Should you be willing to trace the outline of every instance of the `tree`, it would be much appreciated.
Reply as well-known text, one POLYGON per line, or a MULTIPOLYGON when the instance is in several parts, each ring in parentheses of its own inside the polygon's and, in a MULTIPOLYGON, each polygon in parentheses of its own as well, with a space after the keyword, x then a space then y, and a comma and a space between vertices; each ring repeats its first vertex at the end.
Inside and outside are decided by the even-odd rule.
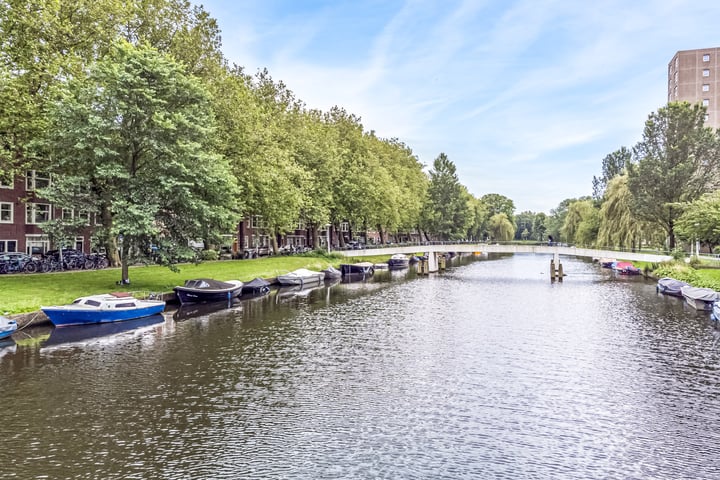
POLYGON ((443 152, 434 160, 433 167, 429 174, 428 200, 426 212, 426 220, 428 229, 433 233, 438 235, 444 240, 463 238, 471 221, 472 212, 468 208, 466 189, 460 184, 454 164, 443 152))
POLYGON ((514 202, 510 199, 502 195, 494 193, 482 195, 481 200, 487 205, 489 217, 499 213, 504 213, 508 219, 513 219, 515 209, 514 202))
POLYGON ((667 235, 669 249, 675 248, 675 223, 682 212, 684 204, 691 202, 717 187, 720 164, 720 152, 717 135, 710 128, 704 127, 705 108, 699 104, 692 105, 686 102, 673 102, 651 114, 646 122, 642 140, 634 147, 634 159, 628 166, 628 186, 633 198, 633 212, 638 218, 656 223, 664 229, 667 235))
POLYGON ((696 240, 701 242, 708 243, 711 247, 720 244, 720 190, 706 194, 690 204, 685 211, 678 219, 676 226, 678 236, 687 241, 692 241, 696 240))
POLYGON ((597 236, 597 230, 599 226, 599 217, 597 209, 595 209, 591 200, 580 200, 571 203, 568 208, 561 231, 563 237, 568 242, 577 243, 582 245, 591 246, 594 242, 597 236))
POLYGON ((631 210, 632 200, 630 192, 627 186, 627 173, 613 178, 608 182, 600 209, 599 216, 599 226, 597 240, 598 246, 614 248, 618 247, 634 249, 639 247, 643 241, 656 241, 658 227, 653 227, 653 224, 638 219, 631 210))
POLYGON ((189 240, 223 234, 238 221, 238 214, 233 208, 235 185, 227 165, 222 158, 212 154, 207 145, 213 123, 208 93, 197 80, 185 74, 182 66, 150 47, 136 47, 120 41, 107 57, 91 66, 88 76, 70 80, 62 98, 49 113, 51 126, 43 143, 56 179, 42 194, 51 201, 96 214, 99 234, 104 240, 106 250, 117 264, 116 247, 119 239, 123 284, 128 282, 128 254, 147 250, 151 241, 160 242, 181 252, 187 248, 189 240))
POLYGON ((533 224, 532 229, 533 234, 532 239, 539 241, 545 241, 545 233, 547 230, 546 221, 547 223, 547 216, 544 212, 540 212, 535 215, 533 220, 533 224))
POLYGON ((606 156, 602 162, 602 175, 598 178, 593 175, 593 198, 597 201, 602 200, 604 193, 609 181, 615 177, 624 173, 626 166, 632 160, 632 154, 631 150, 623 146, 618 150, 606 156))
POLYGON ((512 223, 506 215, 505 213, 495 213, 488 221, 488 229, 490 237, 493 241, 507 241, 511 240, 515 234, 515 229, 512 223))
POLYGON ((534 224, 535 214, 530 211, 525 211, 515 216, 516 233, 515 238, 517 240, 526 240, 534 238, 534 224))

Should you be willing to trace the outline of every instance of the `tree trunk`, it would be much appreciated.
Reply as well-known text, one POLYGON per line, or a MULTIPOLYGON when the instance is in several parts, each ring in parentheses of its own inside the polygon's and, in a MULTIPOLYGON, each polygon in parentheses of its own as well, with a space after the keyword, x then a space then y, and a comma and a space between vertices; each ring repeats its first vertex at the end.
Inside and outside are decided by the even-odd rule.
POLYGON ((101 206, 101 221, 107 236, 104 243, 105 251, 110 266, 116 267, 120 266, 120 258, 118 254, 118 245, 115 237, 111 235, 113 224, 112 214, 108 205, 106 204, 101 206))

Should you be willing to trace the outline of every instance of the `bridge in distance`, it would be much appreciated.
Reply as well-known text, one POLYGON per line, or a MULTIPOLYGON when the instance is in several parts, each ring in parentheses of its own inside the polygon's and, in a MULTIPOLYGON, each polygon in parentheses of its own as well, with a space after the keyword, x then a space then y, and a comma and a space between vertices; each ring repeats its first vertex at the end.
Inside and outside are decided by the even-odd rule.
POLYGON ((336 252, 348 257, 357 257, 379 255, 392 255, 397 253, 412 254, 422 252, 428 256, 430 271, 436 271, 438 265, 437 256, 449 252, 464 253, 513 253, 553 255, 554 265, 560 265, 559 255, 593 258, 620 258, 631 261, 658 262, 670 260, 672 256, 665 254, 619 251, 584 248, 579 248, 572 246, 546 245, 468 243, 435 243, 425 245, 407 245, 389 246, 378 248, 366 248, 358 250, 340 250, 336 252))

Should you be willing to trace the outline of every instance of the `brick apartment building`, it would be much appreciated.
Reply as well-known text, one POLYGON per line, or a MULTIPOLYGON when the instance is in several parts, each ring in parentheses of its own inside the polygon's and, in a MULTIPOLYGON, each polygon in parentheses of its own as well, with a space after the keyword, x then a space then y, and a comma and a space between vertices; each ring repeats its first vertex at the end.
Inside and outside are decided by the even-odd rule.
POLYGON ((77 212, 52 205, 34 194, 37 189, 47 186, 50 181, 50 175, 39 171, 31 170, 23 177, 16 177, 11 181, 0 181, 0 254, 7 252, 22 252, 35 255, 40 255, 56 247, 51 242, 47 235, 40 229, 40 224, 47 221, 60 218, 66 219, 84 217, 88 228, 83 232, 75 237, 72 245, 67 246, 88 253, 90 249, 91 215, 83 212, 77 212))
MULTIPOLYGON (((71 245, 65 246, 87 253, 92 251, 91 238, 92 230, 95 223, 93 215, 56 206, 36 196, 36 190, 47 186, 51 180, 50 175, 39 171, 31 170, 23 177, 15 177, 12 182, 0 182, 0 254, 8 252, 22 252, 34 255, 41 255, 50 250, 58 248, 41 228, 41 224, 50 220, 59 219, 84 218, 88 228, 75 237, 71 245)), ((236 231, 225 236, 223 247, 229 247, 235 256, 241 257, 251 253, 263 255, 269 254, 271 243, 266 226, 261 216, 250 216, 239 223, 236 231)), ((300 248, 304 247, 317 248, 327 248, 328 240, 332 248, 338 248, 340 235, 346 243, 349 239, 349 225, 344 221, 340 226, 339 231, 320 229, 316 239, 317 246, 313 244, 313 235, 303 222, 298 222, 294 230, 276 239, 278 246, 300 248)))
POLYGON ((679 101, 687 101, 691 103, 702 103, 707 109, 705 125, 716 129, 720 127, 720 48, 706 48, 701 49, 678 51, 668 65, 668 102, 679 101))

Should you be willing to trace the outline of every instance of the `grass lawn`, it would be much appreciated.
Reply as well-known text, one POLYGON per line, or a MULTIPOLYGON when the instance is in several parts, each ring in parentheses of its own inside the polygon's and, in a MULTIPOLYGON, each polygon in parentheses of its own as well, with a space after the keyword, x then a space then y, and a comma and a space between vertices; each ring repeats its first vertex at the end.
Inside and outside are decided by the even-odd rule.
POLYGON ((306 268, 320 271, 331 265, 338 267, 340 263, 355 263, 360 261, 385 262, 390 256, 340 258, 332 256, 309 256, 288 256, 266 257, 260 259, 211 261, 198 264, 184 264, 179 266, 179 273, 162 266, 143 266, 131 267, 129 274, 131 284, 119 286, 115 283, 121 279, 120 269, 114 268, 100 270, 61 272, 56 273, 0 275, 0 314, 10 314, 30 312, 38 310, 40 306, 66 304, 81 296, 116 291, 171 292, 173 287, 183 284, 185 280, 195 278, 212 278, 218 280, 234 280, 248 281, 257 277, 270 278, 300 268, 306 268))

